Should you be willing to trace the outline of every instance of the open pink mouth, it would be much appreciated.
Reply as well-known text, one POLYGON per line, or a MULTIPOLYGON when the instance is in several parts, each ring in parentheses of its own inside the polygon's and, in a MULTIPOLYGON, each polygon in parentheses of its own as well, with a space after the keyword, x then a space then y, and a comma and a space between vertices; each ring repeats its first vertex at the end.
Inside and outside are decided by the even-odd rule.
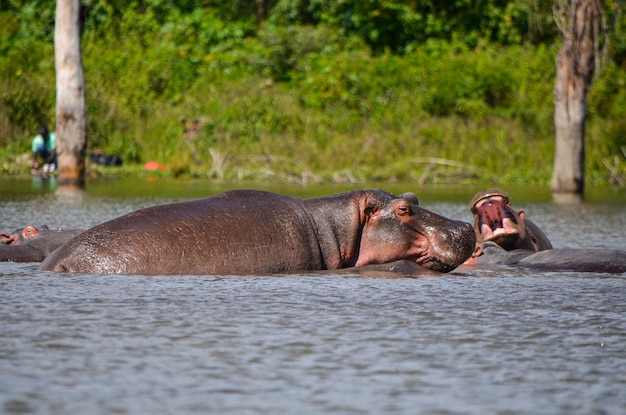
POLYGON ((507 225, 508 219, 504 219, 502 227, 492 227, 488 225, 483 224, 481 228, 481 233, 483 236, 483 240, 488 241, 492 241, 497 242, 498 239, 507 239, 511 237, 519 234, 518 230, 507 225))
POLYGON ((505 208, 508 204, 508 200, 504 196, 498 195, 487 195, 485 198, 481 199, 473 206, 472 211, 479 216, 479 227, 483 240, 497 242, 502 239, 510 239, 517 236, 520 233, 516 227, 517 223, 516 218, 505 208))

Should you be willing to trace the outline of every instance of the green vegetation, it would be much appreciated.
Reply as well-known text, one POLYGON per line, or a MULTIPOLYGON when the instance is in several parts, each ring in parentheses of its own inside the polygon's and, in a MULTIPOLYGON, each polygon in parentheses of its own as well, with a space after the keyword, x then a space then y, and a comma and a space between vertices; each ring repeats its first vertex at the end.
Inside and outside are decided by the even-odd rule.
MULTIPOLYGON (((169 166, 169 170, 152 174, 192 177, 283 180, 299 182, 378 180, 405 180, 421 182, 549 183, 554 151, 553 113, 554 59, 562 42, 552 17, 551 1, 453 1, 444 6, 435 1, 330 0, 226 1, 189 0, 85 1, 83 51, 89 119, 89 151, 120 155, 126 164, 120 168, 89 167, 94 173, 137 174, 150 159, 169 166), (198 119, 199 132, 183 137, 183 118, 188 126, 198 119)), ((0 5, 0 158, 3 174, 25 174, 30 170, 23 160, 40 119, 55 123, 54 0, 9 1, 0 5)), ((626 20, 613 2, 605 2, 609 34, 604 38, 601 70, 590 95, 587 128, 587 180, 589 184, 626 186, 626 20)))

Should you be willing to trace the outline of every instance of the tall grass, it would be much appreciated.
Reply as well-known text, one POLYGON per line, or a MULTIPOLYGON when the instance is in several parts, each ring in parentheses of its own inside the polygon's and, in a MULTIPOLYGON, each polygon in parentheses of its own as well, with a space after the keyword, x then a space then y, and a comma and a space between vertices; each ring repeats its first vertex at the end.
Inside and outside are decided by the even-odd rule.
MULTIPOLYGON (((424 182, 548 183, 551 174, 553 152, 552 95, 556 46, 480 46, 471 50, 461 43, 429 42, 405 55, 382 53, 373 57, 358 39, 339 39, 331 29, 299 27, 261 31, 255 38, 233 33, 227 41, 191 43, 172 26, 166 30, 128 27, 122 40, 105 37, 84 39, 83 48, 89 115, 89 150, 119 154, 127 164, 140 165, 152 159, 170 167, 169 173, 181 177, 209 177, 233 179, 266 179, 296 181, 410 180, 424 182), (183 138, 184 124, 197 119, 201 128, 192 136, 183 138)), ((2 159, 13 160, 28 149, 38 118, 54 119, 54 73, 50 65, 21 66, 0 57, 3 107, 0 120, 4 129, 2 159)), ((599 75, 589 100, 587 164, 590 183, 616 183, 612 170, 626 177, 626 163, 622 150, 626 145, 626 123, 622 114, 626 103, 626 69, 608 65, 599 75)), ((39 51, 42 62, 53 60, 51 49, 39 51)), ((5 168, 5 172, 20 171, 20 167, 5 168)))

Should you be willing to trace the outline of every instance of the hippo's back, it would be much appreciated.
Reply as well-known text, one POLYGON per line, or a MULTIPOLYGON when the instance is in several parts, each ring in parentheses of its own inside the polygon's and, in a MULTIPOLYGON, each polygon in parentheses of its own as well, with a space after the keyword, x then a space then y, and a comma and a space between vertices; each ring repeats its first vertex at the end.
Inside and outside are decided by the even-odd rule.
POLYGON ((139 210, 96 226, 82 233, 54 252, 42 263, 40 269, 61 272, 74 272, 100 274, 133 274, 156 275, 179 274, 236 274, 284 272, 294 269, 315 269, 323 267, 319 247, 311 221, 298 199, 261 191, 231 191, 208 198, 186 202, 151 207, 139 210))

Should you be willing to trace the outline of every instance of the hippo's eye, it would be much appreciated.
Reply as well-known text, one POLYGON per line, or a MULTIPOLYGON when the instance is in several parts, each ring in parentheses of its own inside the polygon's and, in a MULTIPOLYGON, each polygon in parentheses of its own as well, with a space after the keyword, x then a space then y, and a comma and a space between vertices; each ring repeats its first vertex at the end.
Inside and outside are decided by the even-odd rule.
POLYGON ((408 215, 411 214, 411 209, 409 205, 408 204, 400 203, 396 208, 396 214, 400 216, 408 215))

